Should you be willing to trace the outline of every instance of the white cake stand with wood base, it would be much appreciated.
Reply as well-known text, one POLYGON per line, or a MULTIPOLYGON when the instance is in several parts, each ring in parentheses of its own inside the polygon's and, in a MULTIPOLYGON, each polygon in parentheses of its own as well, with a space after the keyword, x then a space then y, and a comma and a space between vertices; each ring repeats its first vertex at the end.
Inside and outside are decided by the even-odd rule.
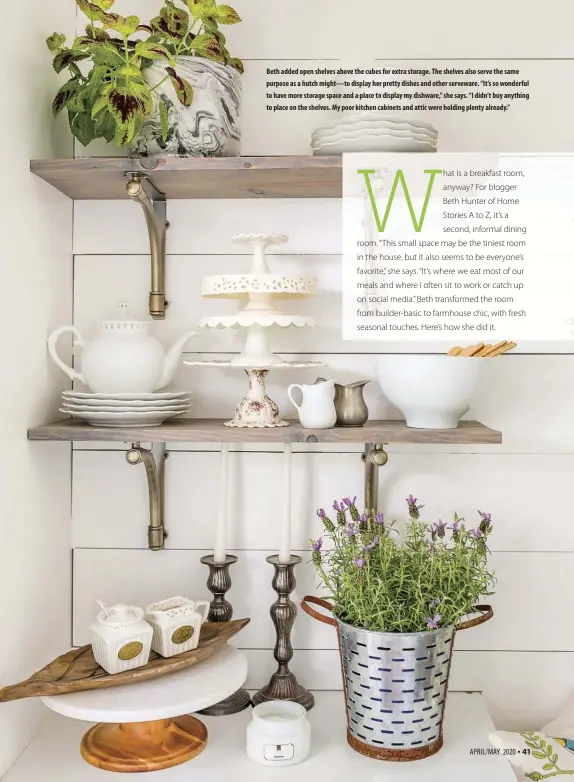
POLYGON ((230 696, 244 685, 247 675, 247 661, 241 653, 229 645, 224 645, 211 656, 192 667, 157 679, 115 687, 41 698, 51 710, 68 717, 98 723, 84 735, 81 746, 82 757, 90 764, 104 770, 119 772, 139 772, 162 770, 185 762, 200 754, 207 744, 207 728, 200 720, 188 714, 211 706, 230 696))

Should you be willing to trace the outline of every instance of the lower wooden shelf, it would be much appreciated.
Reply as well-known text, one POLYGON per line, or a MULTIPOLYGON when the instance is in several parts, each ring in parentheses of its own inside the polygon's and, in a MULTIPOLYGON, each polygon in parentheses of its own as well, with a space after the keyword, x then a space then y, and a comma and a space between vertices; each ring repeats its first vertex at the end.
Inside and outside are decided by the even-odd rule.
POLYGON ((118 428, 94 427, 76 420, 68 419, 31 428, 27 437, 32 440, 67 441, 174 442, 199 442, 338 443, 367 443, 470 444, 498 444, 502 442, 502 433, 475 421, 462 421, 457 429, 411 429, 401 420, 370 421, 363 427, 339 427, 323 430, 305 429, 295 420, 287 427, 264 429, 232 428, 224 426, 224 420, 183 418, 169 421, 156 427, 118 428))
MULTIPOLYGON (((308 715, 312 730, 312 753, 306 762, 281 770, 278 776, 282 782, 306 782, 315 778, 329 779, 333 782, 344 782, 349 779, 396 782, 514 782, 515 776, 505 757, 477 753, 490 748, 488 737, 493 725, 481 694, 450 692, 447 700, 444 730, 444 746, 437 754, 427 759, 408 763, 397 763, 378 761, 357 754, 346 743, 345 708, 343 692, 317 692, 315 708, 308 715)), ((205 751, 187 763, 162 771, 157 779, 167 782, 226 782, 230 779, 248 779, 252 782, 268 782, 274 778, 273 769, 259 765, 248 759, 245 752, 246 728, 252 711, 247 710, 228 717, 200 717, 207 727, 208 741, 205 751)), ((104 772, 84 762, 80 756, 79 743, 89 724, 56 715, 50 715, 35 738, 4 778, 6 782, 99 782, 106 779, 104 772)), ((109 782, 134 776, 127 774, 108 774, 109 782)))

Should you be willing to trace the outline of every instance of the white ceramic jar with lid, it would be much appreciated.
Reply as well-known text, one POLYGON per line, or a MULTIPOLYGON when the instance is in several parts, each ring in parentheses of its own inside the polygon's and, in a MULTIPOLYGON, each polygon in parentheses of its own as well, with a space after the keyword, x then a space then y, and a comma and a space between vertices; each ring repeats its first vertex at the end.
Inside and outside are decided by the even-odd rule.
POLYGON ((119 604, 108 608, 101 601, 97 601, 101 609, 97 616, 96 621, 90 624, 93 656, 96 661, 107 673, 114 674, 144 666, 149 660, 153 632, 152 628, 144 619, 144 611, 141 607, 119 604))
POLYGON ((311 729, 305 708, 299 704, 291 701, 276 700, 263 703, 255 707, 252 712, 252 719, 247 728, 247 754, 251 760, 263 765, 280 767, 294 765, 303 761, 309 756, 311 745, 311 729))

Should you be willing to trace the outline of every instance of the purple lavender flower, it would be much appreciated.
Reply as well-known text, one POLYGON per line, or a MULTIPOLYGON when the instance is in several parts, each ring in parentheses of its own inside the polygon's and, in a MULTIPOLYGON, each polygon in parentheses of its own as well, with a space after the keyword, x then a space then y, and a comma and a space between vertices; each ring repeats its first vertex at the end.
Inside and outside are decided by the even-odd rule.
POLYGON ((451 529, 454 536, 455 535, 459 533, 460 529, 460 521, 456 521, 451 525, 451 529))
POLYGON ((360 557, 356 557, 355 562, 356 566, 360 569, 363 569, 366 563, 366 560, 360 557))
POLYGON ((486 512, 478 511, 481 518, 481 521, 479 525, 479 528, 485 535, 492 531, 491 514, 486 512))
POLYGON ((347 537, 351 538, 357 535, 358 535, 359 532, 354 523, 350 522, 351 523, 348 523, 344 531, 344 532, 347 536, 347 537))
POLYGON ((320 537, 312 543, 312 547, 313 551, 318 552, 321 550, 323 542, 322 537, 320 537))
POLYGON ((434 540, 434 536, 438 536, 440 538, 444 538, 446 532, 447 526, 445 522, 439 519, 435 525, 431 528, 434 534, 433 538, 434 540))
POLYGON ((417 499, 411 493, 406 500, 408 504, 409 508, 409 515, 414 519, 418 519, 420 515, 419 510, 425 506, 423 505, 417 505, 417 499))
POLYGON ((325 518, 326 513, 324 509, 322 508, 321 508, 317 510, 317 516, 322 519, 325 518))
POLYGON ((346 516, 347 508, 343 500, 340 504, 336 499, 332 506, 336 512, 337 524, 342 527, 346 522, 346 516))
POLYGON ((481 530, 479 529, 472 529, 471 531, 470 529, 470 534, 473 538, 478 540, 478 539, 482 538, 483 534, 481 530))
POLYGON ((379 536, 376 535, 369 544, 365 545, 362 546, 362 549, 366 552, 368 552, 372 550, 377 546, 378 546, 379 540, 379 536))
POLYGON ((440 614, 436 614, 433 618, 428 618, 425 620, 428 630, 436 630, 438 629, 441 618, 440 614))
POLYGON ((347 505, 348 509, 355 505, 357 497, 356 496, 351 500, 349 497, 343 498, 343 503, 347 505))
POLYGON ((375 523, 378 525, 383 525, 385 521, 384 516, 385 515, 381 513, 377 513, 375 516, 375 523))
POLYGON ((367 514, 368 513, 364 513, 360 515, 358 520, 359 522, 364 524, 368 523, 369 518, 367 514))

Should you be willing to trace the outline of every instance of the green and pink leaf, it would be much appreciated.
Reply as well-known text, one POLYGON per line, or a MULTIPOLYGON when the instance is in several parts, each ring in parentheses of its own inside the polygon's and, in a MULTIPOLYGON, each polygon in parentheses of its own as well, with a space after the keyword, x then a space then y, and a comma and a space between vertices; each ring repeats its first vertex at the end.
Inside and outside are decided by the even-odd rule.
POLYGON ((193 99, 193 88, 191 84, 176 73, 175 69, 171 67, 167 67, 166 70, 174 87, 178 98, 183 106, 187 107, 191 106, 193 99))

